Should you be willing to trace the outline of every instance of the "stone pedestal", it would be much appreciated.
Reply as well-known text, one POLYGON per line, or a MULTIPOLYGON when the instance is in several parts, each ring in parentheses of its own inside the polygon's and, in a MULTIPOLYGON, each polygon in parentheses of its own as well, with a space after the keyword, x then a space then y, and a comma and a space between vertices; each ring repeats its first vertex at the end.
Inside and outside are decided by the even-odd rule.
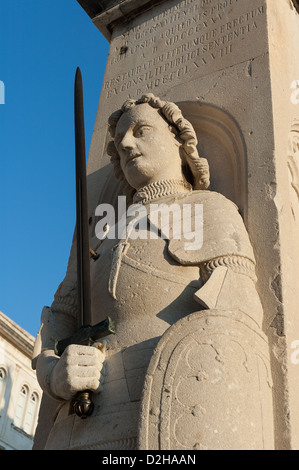
MULTIPOLYGON (((297 390, 299 375, 296 352, 299 342, 298 296, 299 292, 299 137, 299 98, 297 79, 299 82, 299 23, 298 2, 289 0, 168 0, 162 1, 112 0, 105 2, 90 0, 78 0, 101 32, 111 43, 88 162, 89 205, 93 229, 96 222, 94 215, 95 207, 101 202, 116 202, 120 185, 112 175, 106 148, 109 139, 107 120, 112 111, 117 110, 127 98, 137 98, 146 93, 151 93, 165 100, 177 103, 197 131, 199 154, 208 159, 211 171, 211 190, 221 193, 237 205, 244 220, 254 251, 257 263, 257 285, 264 311, 263 327, 258 335, 265 349, 265 337, 269 343, 270 359, 270 375, 263 370, 264 380, 273 384, 271 395, 268 389, 262 397, 268 416, 273 415, 264 443, 254 441, 257 448, 271 448, 271 430, 274 429, 274 445, 276 449, 299 449, 299 428, 297 390)), ((243 443, 238 447, 250 448, 251 435, 244 422, 243 443)), ((143 426, 141 445, 146 447, 147 435, 143 426)), ((209 433, 203 446, 214 448, 209 433)), ((251 329, 246 322, 240 328, 251 329)), ((147 387, 145 401, 150 400, 147 387)), ((154 422, 151 415, 148 426, 154 422)), ((237 325, 235 317, 231 322, 237 325)))
POLYGON ((180 105, 198 132, 200 154, 208 158, 211 166, 212 189, 221 192, 239 205, 254 248, 257 264, 258 287, 264 310, 264 332, 269 338, 273 379, 275 445, 277 449, 299 449, 299 428, 297 390, 299 375, 299 367, 296 363, 296 342, 299 338, 298 302, 299 284, 298 268, 299 254, 298 128, 299 110, 298 98, 299 62, 298 58, 299 30, 298 1, 247 0, 170 0, 154 2, 137 2, 131 1, 111 2, 112 8, 105 11, 90 10, 91 1, 83 2, 94 23, 111 42, 110 51, 88 163, 91 189, 91 206, 97 202, 96 173, 109 162, 104 150, 107 139, 107 117, 112 109, 117 109, 125 99, 149 92, 180 105))

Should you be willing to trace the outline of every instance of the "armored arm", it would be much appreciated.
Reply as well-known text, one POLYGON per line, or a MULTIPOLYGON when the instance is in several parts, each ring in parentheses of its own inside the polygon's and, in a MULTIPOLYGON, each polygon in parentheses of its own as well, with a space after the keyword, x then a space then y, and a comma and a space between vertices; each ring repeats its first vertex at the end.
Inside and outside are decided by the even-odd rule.
POLYGON ((205 309, 240 310, 252 317, 260 324, 263 316, 262 306, 256 289, 255 260, 254 253, 242 218, 236 205, 220 194, 208 191, 195 191, 183 199, 184 204, 188 203, 192 205, 203 204, 203 240, 202 247, 198 250, 186 250, 184 240, 170 240, 168 250, 174 259, 183 265, 197 265, 200 269, 200 278, 203 284, 201 288, 194 295, 195 300, 205 309))

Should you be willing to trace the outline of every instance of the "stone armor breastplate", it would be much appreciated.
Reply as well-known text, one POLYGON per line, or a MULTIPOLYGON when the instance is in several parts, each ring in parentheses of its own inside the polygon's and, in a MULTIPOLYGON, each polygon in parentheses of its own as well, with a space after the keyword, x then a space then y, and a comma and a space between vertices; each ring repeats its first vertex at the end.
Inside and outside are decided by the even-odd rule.
MULTIPOLYGON (((97 260, 91 262, 92 294, 92 307, 93 323, 98 322, 109 316, 116 322, 116 334, 105 338, 101 341, 106 347, 105 377, 102 383, 103 389, 95 398, 95 409, 93 415, 85 421, 70 413, 70 404, 63 405, 58 415, 47 444, 47 449, 135 449, 140 413, 140 401, 147 367, 160 338, 167 329, 181 319, 201 309, 193 296, 203 284, 198 271, 210 261, 217 265, 218 259, 225 264, 227 255, 232 270, 238 273, 243 267, 243 260, 254 265, 254 255, 243 222, 234 205, 219 194, 206 191, 198 191, 161 199, 168 204, 175 202, 181 204, 202 204, 204 217, 203 245, 199 250, 187 251, 183 242, 170 237, 169 241, 161 238, 153 239, 149 236, 144 239, 130 237, 122 240, 117 240, 107 237, 99 246, 91 245, 100 254, 97 260), (234 264, 234 257, 242 262, 234 264)), ((253 280, 241 272, 238 281, 239 299, 234 308, 253 303, 250 299, 256 297, 253 280)), ((159 227, 161 234, 163 227, 159 227)))
POLYGON ((178 319, 199 309, 193 295, 199 287, 199 268, 195 266, 183 267, 171 258, 167 249, 167 241, 160 238, 156 240, 110 240, 106 238, 97 250, 99 257, 96 261, 92 261, 91 275, 92 281, 92 308, 93 322, 97 323, 109 315, 116 322, 116 334, 102 340, 106 347, 107 358, 103 388, 100 394, 95 397, 95 408, 93 416, 83 421, 73 414, 69 414, 70 407, 68 403, 62 406, 47 443, 47 448, 100 449, 129 449, 135 447, 138 427, 139 406, 146 370, 154 349, 160 336, 178 319), (60 437, 56 443, 55 435, 60 437), (56 427, 62 427, 60 432, 56 427))

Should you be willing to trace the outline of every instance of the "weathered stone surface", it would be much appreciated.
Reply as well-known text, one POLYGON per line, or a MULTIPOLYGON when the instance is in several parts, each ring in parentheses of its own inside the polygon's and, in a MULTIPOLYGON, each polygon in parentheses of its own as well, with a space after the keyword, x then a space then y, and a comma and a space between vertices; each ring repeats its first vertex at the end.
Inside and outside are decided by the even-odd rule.
MULTIPOLYGON (((71 322, 63 319, 66 312, 73 317, 77 314, 74 287, 77 275, 70 268, 49 313, 48 328, 40 337, 43 351, 37 359, 37 375, 46 393, 63 401, 47 442, 46 449, 70 449, 93 448, 100 449, 141 448, 230 448, 243 449, 247 446, 243 436, 246 431, 252 447, 262 448, 266 437, 267 446, 273 446, 272 418, 272 405, 268 406, 266 416, 260 417, 261 400, 271 401, 271 390, 265 398, 263 391, 269 389, 270 371, 264 376, 251 366, 244 366, 244 359, 235 348, 235 342, 251 344, 247 347, 243 346, 245 356, 254 364, 257 353, 254 340, 249 340, 242 323, 248 315, 258 334, 262 323, 262 308, 255 286, 255 258, 243 221, 234 204, 218 193, 208 191, 209 173, 207 161, 198 155, 196 134, 189 122, 184 119, 179 107, 148 94, 138 101, 127 101, 120 111, 116 111, 110 118, 110 131, 114 140, 108 146, 116 176, 134 193, 132 205, 128 207, 125 234, 116 227, 108 226, 96 249, 99 256, 91 265, 92 287, 92 317, 95 324, 109 313, 116 325, 116 334, 102 340, 106 348, 105 366, 102 371, 104 355, 93 348, 79 345, 69 346, 60 359, 54 356, 50 341, 56 331, 60 335, 71 322), (144 439, 147 429, 147 411, 140 416, 140 401, 146 390, 145 386, 152 374, 149 364, 159 337, 172 325, 178 334, 173 341, 181 343, 181 319, 188 320, 199 307, 205 309, 216 307, 216 323, 208 319, 213 314, 203 313, 206 322, 214 323, 204 340, 212 351, 225 348, 231 357, 217 353, 217 361, 224 363, 221 379, 209 406, 214 410, 205 418, 192 414, 190 407, 184 411, 174 404, 171 410, 171 420, 178 421, 175 433, 178 439, 169 441, 170 424, 165 424, 164 409, 159 392, 160 379, 154 376, 150 407, 160 409, 161 424, 156 438, 144 439), (94 391, 95 409, 92 416, 85 422, 76 417, 70 402, 77 392, 87 389, 94 391), (188 230, 177 234, 177 219, 155 218, 159 203, 165 208, 176 207, 180 225, 186 226, 184 208, 192 208, 188 213, 188 230), (231 318, 238 317, 234 324, 236 339, 232 340, 233 328, 229 323, 225 334, 220 319, 224 316, 231 318), (197 434, 183 437, 189 425, 190 412, 197 434), (201 225, 197 225, 195 206, 203 207, 204 218, 201 225), (190 246, 191 236, 203 230, 203 234, 196 246, 190 246), (237 391, 229 395, 226 388, 237 379, 237 391), (256 418, 247 416, 253 403, 257 404, 256 418), (239 412, 234 413, 236 402, 235 393, 240 397, 239 412), (138 219, 139 232, 134 231, 134 215, 136 224, 138 219), (136 219, 136 212, 144 211, 143 217, 136 219), (214 429, 207 437, 203 430, 214 429), (141 431, 138 439, 138 424, 141 420, 141 431), (186 178, 185 167, 189 168, 190 174, 186 178), (248 408, 248 395, 253 402, 248 408), (238 433, 239 439, 235 439, 234 432, 238 433)), ((179 367, 177 379, 182 396, 198 396, 200 401, 209 400, 215 380, 197 390, 197 382, 190 381, 183 371, 189 371, 185 363, 179 366, 179 357, 172 363, 173 352, 168 351, 171 367, 179 367)), ((204 355, 193 372, 212 372, 211 355, 201 351, 204 355)), ((194 326, 194 337, 188 339, 184 350, 193 355, 193 340, 201 342, 194 326)))
MULTIPOLYGON (((257 288, 264 312, 262 328, 270 345, 270 367, 273 379, 273 426, 271 420, 269 377, 266 340, 258 326, 260 314, 251 330, 243 314, 224 302, 230 297, 215 296, 216 287, 209 283, 209 276, 217 288, 234 284, 222 260, 222 267, 208 264, 201 272, 202 280, 195 276, 194 266, 175 265, 170 253, 166 253, 158 241, 154 242, 155 263, 149 255, 149 244, 141 243, 133 246, 119 245, 115 252, 113 277, 109 272, 108 253, 114 242, 106 240, 107 264, 97 273, 97 265, 93 263, 95 319, 100 316, 98 309, 116 309, 122 335, 106 340, 108 377, 116 377, 97 398, 100 407, 104 407, 104 398, 111 401, 111 415, 92 418, 83 433, 82 423, 75 424, 72 445, 75 449, 87 445, 81 435, 85 432, 98 440, 89 448, 130 448, 137 445, 136 425, 140 411, 138 403, 147 366, 158 338, 162 338, 152 360, 162 357, 168 339, 165 322, 170 325, 169 336, 184 319, 195 315, 200 325, 205 315, 210 318, 208 311, 195 314, 199 307, 197 293, 201 291, 201 306, 234 312, 230 321, 226 312, 218 324, 235 329, 237 324, 248 342, 239 349, 258 359, 263 384, 258 386, 254 379, 249 381, 265 412, 265 422, 268 427, 264 448, 271 448, 273 427, 275 449, 299 449, 299 431, 297 390, 299 365, 291 359, 299 334, 297 302, 299 288, 298 263, 298 106, 296 82, 299 78, 298 49, 298 1, 246 0, 170 0, 152 3, 152 8, 134 12, 135 3, 128 0, 120 3, 131 11, 113 5, 110 12, 88 11, 98 26, 111 41, 110 50, 88 162, 89 203, 92 237, 98 220, 94 212, 99 203, 111 203, 118 210, 117 197, 124 185, 113 176, 106 147, 110 139, 107 122, 112 110, 118 109, 127 98, 136 99, 145 93, 153 93, 163 100, 176 102, 196 131, 198 154, 208 160, 211 173, 211 190, 222 194, 236 204, 243 218, 253 250, 256 263, 257 288), (123 347, 132 358, 136 347, 142 359, 138 368, 131 360, 124 365, 123 347), (91 428, 97 419, 105 421, 106 436, 97 436, 91 428), (143 318, 133 315, 134 311, 154 312, 158 308, 162 309, 160 314, 143 318), (149 308, 145 310, 142 295, 149 290, 149 278, 152 283, 149 308), (113 418, 121 414, 123 419, 119 435, 113 429, 113 418), (116 383, 122 390, 123 401, 117 402, 116 383), (135 319, 130 325, 125 319, 131 315, 135 319), (151 259, 144 266, 140 267, 140 260, 151 259), (176 301, 174 283, 180 291, 176 301), (108 278, 108 288, 101 281, 108 278), (184 315, 179 312, 178 306, 183 307, 184 315), (134 273, 138 271, 137 285, 134 273)), ((196 441, 185 442, 182 430, 202 409, 194 403, 193 414, 180 427, 180 445, 173 438, 174 423, 169 424, 169 438, 165 447, 202 445, 196 441)), ((144 446, 145 431, 155 444, 157 437, 149 431, 155 420, 165 419, 164 408, 159 411, 154 407, 151 415, 143 414, 141 442, 144 446)), ((60 293, 75 289, 75 252, 72 248, 67 276, 60 293)), ((147 378, 142 414, 153 395, 148 383, 156 373, 162 385, 165 376, 151 363, 147 378)), ((252 373, 238 363, 235 355, 236 363, 227 361, 227 375, 232 378, 234 366, 245 384, 252 373)), ((203 446, 214 448, 211 430, 207 423, 212 417, 207 413, 201 429, 203 446)), ((65 406, 57 422, 57 429, 71 429, 73 422, 65 406)), ((244 419, 244 441, 238 441, 238 447, 245 448, 251 439, 250 423, 244 419)), ((85 0, 85 8, 99 6, 105 8, 104 3, 85 0)), ((185 369, 179 358, 177 365, 169 361, 169 370, 185 369)), ((262 448, 260 437, 264 431, 253 437, 254 446, 262 448)), ((74 302, 64 308, 64 313, 72 314, 74 302)), ((91 241, 92 249, 98 249, 98 241, 94 236, 91 241)), ((229 437, 221 445, 229 448, 233 445, 229 437)), ((204 402, 207 393, 204 387, 199 391, 204 402)), ((175 416, 179 403, 175 401, 172 408, 175 416)), ((208 352, 203 360, 210 368, 208 352)), ((252 315, 260 309, 258 299, 252 315)), ((254 425, 261 430, 262 419, 254 425)), ((221 331, 221 340, 230 347, 221 331)), ((235 426, 229 419, 224 426, 235 426)), ((175 352, 179 350, 174 341, 172 347, 175 352)), ((240 401, 246 396, 241 392, 240 401)), ((217 315, 211 313, 214 322, 217 315)))

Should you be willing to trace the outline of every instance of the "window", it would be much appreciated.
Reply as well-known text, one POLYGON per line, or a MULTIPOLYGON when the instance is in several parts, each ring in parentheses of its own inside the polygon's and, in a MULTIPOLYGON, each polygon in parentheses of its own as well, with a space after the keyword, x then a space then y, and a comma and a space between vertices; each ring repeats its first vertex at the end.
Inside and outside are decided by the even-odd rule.
POLYGON ((14 423, 17 427, 21 428, 23 423, 24 414, 25 414, 26 403, 27 401, 28 391, 27 387, 23 386, 22 387, 18 398, 17 405, 14 419, 14 423))
POLYGON ((38 403, 38 397, 36 393, 32 393, 27 407, 24 424, 24 430, 27 434, 32 435, 34 432, 34 426, 38 403))
POLYGON ((33 435, 35 430, 35 423, 38 410, 39 398, 37 393, 30 393, 28 387, 24 385, 21 389, 19 395, 17 403, 14 421, 14 425, 19 428, 24 430, 28 435, 33 435))
POLYGON ((0 409, 2 409, 3 403, 2 405, 2 400, 4 395, 6 383, 7 375, 6 371, 4 368, 0 367, 0 409))

